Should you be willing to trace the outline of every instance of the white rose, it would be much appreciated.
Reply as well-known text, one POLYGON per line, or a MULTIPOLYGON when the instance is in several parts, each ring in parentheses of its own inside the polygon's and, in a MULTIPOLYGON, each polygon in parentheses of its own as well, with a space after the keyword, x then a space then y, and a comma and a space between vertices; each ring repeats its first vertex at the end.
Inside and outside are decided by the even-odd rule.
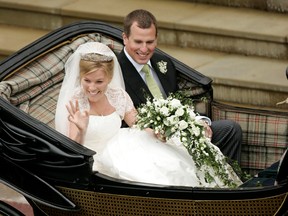
POLYGON ((196 136, 199 136, 200 134, 200 129, 197 127, 193 127, 192 130, 193 130, 193 134, 196 136))
POLYGON ((160 109, 160 113, 164 115, 164 116, 168 116, 169 112, 169 109, 167 107, 163 107, 160 109))
POLYGON ((155 100, 154 103, 155 107, 161 107, 162 103, 161 104, 160 100, 155 100))
POLYGON ((171 105, 173 108, 177 108, 181 106, 181 102, 177 99, 172 99, 171 104, 171 105))
POLYGON ((167 121, 169 122, 169 125, 174 125, 178 123, 179 119, 175 116, 174 115, 172 116, 167 117, 167 121))
POLYGON ((164 125, 169 126, 170 126, 170 123, 168 119, 164 119, 163 121, 164 125))
POLYGON ((171 125, 173 121, 174 116, 173 118, 173 116, 169 116, 168 118, 167 116, 167 121, 169 125, 171 125))
POLYGON ((175 113, 176 116, 181 116, 185 113, 184 112, 183 108, 178 108, 175 113))
POLYGON ((188 123, 186 121, 182 120, 181 120, 178 125, 179 125, 179 129, 182 130, 186 129, 188 127, 188 123))
POLYGON ((173 115, 174 116, 170 116, 172 117, 171 120, 172 120, 171 123, 172 125, 176 125, 179 121, 179 118, 177 116, 173 115))

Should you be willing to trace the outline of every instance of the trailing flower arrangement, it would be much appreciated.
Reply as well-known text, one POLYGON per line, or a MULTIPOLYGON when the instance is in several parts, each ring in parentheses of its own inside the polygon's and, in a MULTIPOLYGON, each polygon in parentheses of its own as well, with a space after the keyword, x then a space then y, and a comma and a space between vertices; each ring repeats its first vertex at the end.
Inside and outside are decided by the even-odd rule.
POLYGON ((138 108, 137 126, 141 129, 152 128, 156 134, 161 134, 168 140, 174 137, 178 137, 194 160, 195 163, 198 168, 204 170, 206 182, 211 183, 214 179, 213 175, 217 175, 224 182, 225 186, 231 187, 235 187, 236 185, 226 172, 226 169, 223 165, 226 159, 221 155, 222 157, 219 156, 219 152, 213 147, 209 139, 205 137, 205 127, 203 122, 195 117, 199 114, 195 113, 194 107, 189 104, 183 105, 180 100, 171 95, 166 99, 159 99, 147 100, 147 103, 138 108), (211 166, 215 173, 211 175, 211 166))

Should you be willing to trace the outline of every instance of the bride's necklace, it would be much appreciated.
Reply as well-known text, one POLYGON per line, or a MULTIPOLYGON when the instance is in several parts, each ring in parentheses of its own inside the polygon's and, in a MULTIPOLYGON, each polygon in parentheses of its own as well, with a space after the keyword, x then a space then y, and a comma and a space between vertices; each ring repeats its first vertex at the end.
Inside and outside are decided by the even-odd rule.
POLYGON ((105 116, 112 113, 113 112, 112 109, 113 108, 108 101, 106 97, 105 98, 103 102, 90 102, 90 115, 103 116, 105 116))

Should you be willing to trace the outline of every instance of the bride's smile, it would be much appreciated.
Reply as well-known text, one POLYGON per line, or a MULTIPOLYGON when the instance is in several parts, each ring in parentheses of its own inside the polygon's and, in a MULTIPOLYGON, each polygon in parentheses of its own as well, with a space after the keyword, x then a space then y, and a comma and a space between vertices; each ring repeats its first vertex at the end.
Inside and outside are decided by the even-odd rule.
POLYGON ((96 94, 102 93, 102 91, 94 91, 96 90, 90 91, 88 89, 87 93, 94 96, 94 95, 98 95, 96 94))

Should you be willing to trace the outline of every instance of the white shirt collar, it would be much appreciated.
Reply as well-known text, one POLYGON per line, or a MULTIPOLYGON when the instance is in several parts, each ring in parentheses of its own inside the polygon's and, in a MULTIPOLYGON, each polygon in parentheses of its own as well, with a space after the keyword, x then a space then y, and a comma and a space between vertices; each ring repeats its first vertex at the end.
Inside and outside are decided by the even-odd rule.
MULTIPOLYGON (((139 73, 142 69, 144 65, 143 64, 139 64, 135 61, 133 59, 128 53, 126 50, 126 47, 124 47, 124 52, 126 56, 136 69, 139 73)), ((151 67, 149 68, 152 68, 150 60, 146 63, 151 67)))

